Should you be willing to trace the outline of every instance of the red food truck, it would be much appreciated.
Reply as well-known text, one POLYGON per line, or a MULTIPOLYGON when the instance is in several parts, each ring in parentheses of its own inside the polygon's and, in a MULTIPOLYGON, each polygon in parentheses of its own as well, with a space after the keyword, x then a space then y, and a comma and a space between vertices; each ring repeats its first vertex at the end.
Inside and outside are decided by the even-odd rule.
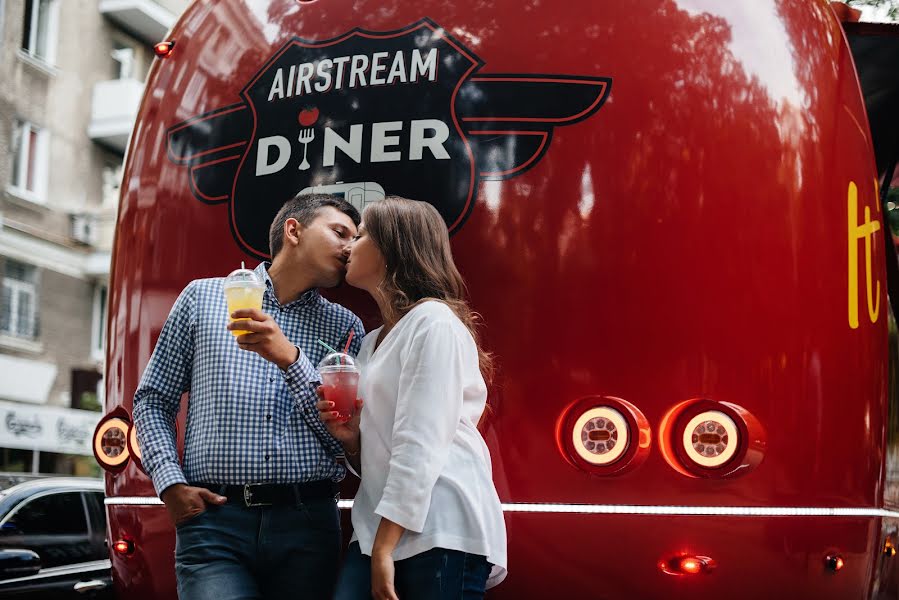
MULTIPOLYGON (((858 26, 846 33, 824 0, 639 0, 446 2, 378 0, 198 0, 189 7, 158 50, 127 156, 112 271, 105 417, 96 430, 95 451, 105 470, 112 571, 122 599, 174 598, 173 529, 143 469, 131 419, 133 394, 177 293, 192 279, 225 275, 243 260, 252 266, 268 257, 267 227, 281 204, 302 189, 339 193, 361 209, 390 193, 425 200, 437 207, 451 230, 454 253, 499 366, 483 428, 508 526, 510 576, 489 598, 896 598, 896 546, 899 542, 899 493, 892 482, 898 425, 891 394, 887 265, 895 258, 879 195, 896 154, 895 71, 877 67, 885 56, 898 65, 894 28, 858 26), (849 40, 871 100, 867 112, 849 40)), ((376 327, 375 306, 344 286, 326 293, 376 327)), ((354 483, 347 480, 340 506, 349 512, 354 483)), ((176 428, 183 439, 187 395, 176 428)))

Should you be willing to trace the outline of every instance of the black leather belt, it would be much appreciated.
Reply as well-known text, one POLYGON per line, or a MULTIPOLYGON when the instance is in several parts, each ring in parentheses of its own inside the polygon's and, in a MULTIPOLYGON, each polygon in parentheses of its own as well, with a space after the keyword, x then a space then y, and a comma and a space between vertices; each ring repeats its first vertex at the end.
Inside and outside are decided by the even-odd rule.
POLYGON ((228 502, 247 507, 282 505, 296 505, 305 500, 324 499, 329 498, 336 499, 338 495, 337 483, 327 479, 309 482, 290 484, 279 484, 267 483, 236 485, 224 484, 194 483, 195 487, 202 487, 226 497, 228 502))

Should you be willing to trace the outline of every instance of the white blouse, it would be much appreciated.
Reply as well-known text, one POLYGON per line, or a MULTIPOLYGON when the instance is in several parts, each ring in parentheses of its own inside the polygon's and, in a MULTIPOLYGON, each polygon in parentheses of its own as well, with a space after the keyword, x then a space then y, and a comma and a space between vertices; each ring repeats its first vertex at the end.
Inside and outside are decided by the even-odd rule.
POLYGON ((364 401, 360 423, 362 480, 352 508, 353 540, 358 541, 362 553, 370 556, 381 516, 407 529, 393 552, 393 560, 402 560, 436 547, 485 556, 494 565, 486 587, 500 583, 506 574, 506 531, 501 504, 492 480, 492 467, 488 449, 476 426, 486 405, 487 389, 479 370, 476 344, 462 321, 443 302, 427 301, 409 311, 373 350, 381 328, 371 331, 364 339, 356 362, 360 366, 359 395, 364 401))

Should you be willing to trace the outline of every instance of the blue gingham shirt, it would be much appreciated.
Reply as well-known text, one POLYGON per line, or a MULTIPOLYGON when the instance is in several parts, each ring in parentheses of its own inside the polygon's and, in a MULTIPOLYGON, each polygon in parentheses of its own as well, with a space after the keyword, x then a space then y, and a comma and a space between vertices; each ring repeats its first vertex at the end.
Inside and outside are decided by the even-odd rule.
POLYGON ((262 310, 272 316, 288 339, 300 349, 299 359, 284 371, 255 353, 241 349, 228 328, 228 311, 223 289, 224 278, 193 280, 178 297, 163 327, 153 353, 135 394, 133 415, 144 466, 159 494, 175 483, 241 484, 265 482, 294 483, 324 479, 340 480, 346 472, 336 459, 343 451, 341 446, 327 431, 317 415, 315 387, 321 381, 315 367, 327 352, 316 340, 341 349, 354 329, 350 352, 357 354, 364 332, 360 319, 347 309, 324 299, 315 289, 283 307, 278 301, 267 271, 269 263, 261 263, 254 272, 266 282, 262 310), (184 392, 189 392, 183 464, 179 464, 174 426, 184 392))

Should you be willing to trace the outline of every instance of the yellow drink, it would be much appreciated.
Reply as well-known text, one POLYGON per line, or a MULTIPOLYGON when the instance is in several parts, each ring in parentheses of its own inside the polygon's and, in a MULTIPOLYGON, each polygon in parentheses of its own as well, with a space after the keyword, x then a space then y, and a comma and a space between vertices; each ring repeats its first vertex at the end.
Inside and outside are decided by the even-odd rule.
MULTIPOLYGON (((262 304, 264 287, 260 286, 235 286, 231 287, 226 287, 224 291, 226 297, 229 317, 229 321, 245 321, 250 319, 233 319, 229 316, 235 311, 241 309, 262 309, 262 304)), ((252 332, 245 330, 232 330, 231 333, 236 336, 252 332)))

